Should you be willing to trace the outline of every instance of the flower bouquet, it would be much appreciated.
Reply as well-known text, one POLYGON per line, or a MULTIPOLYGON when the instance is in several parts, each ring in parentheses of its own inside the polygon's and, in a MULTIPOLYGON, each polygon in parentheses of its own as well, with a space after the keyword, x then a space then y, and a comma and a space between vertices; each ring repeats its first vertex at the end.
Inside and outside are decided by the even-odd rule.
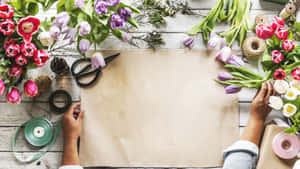
MULTIPOLYGON (((42 46, 37 38, 40 24, 40 20, 32 16, 20 17, 20 15, 14 14, 14 9, 11 5, 7 4, 2 4, 0 7, 0 46, 1 44, 0 53, 0 80, 0 95, 2 95, 7 87, 6 99, 8 103, 20 103, 21 99, 21 95, 20 91, 17 87, 26 77, 26 72, 30 69, 41 67, 43 67, 49 59, 49 56, 46 51, 44 51, 42 46)), ((24 91, 25 95, 29 97, 35 97, 38 93, 37 85, 33 81, 29 80, 24 85, 24 91)))

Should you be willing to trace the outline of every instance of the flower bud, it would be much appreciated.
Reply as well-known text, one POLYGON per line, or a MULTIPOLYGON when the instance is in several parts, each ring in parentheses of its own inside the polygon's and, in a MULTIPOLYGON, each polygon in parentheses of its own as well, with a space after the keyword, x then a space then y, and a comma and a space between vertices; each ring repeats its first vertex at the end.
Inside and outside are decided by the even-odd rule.
POLYGON ((234 85, 228 85, 230 86, 226 86, 225 89, 226 94, 232 94, 240 92, 242 88, 240 86, 234 85))
POLYGON ((9 72, 8 73, 9 76, 12 77, 16 77, 21 75, 23 71, 22 67, 16 66, 12 66, 9 72))
POLYGON ((34 56, 36 54, 37 50, 36 46, 34 46, 36 45, 30 42, 25 43, 27 42, 23 43, 20 48, 21 49, 21 53, 24 54, 22 55, 28 58, 34 56))
POLYGON ((89 40, 85 39, 81 39, 83 40, 80 40, 79 44, 79 48, 81 52, 85 54, 89 49, 90 48, 90 44, 89 40))
POLYGON ((227 44, 225 39, 220 37, 215 33, 211 33, 210 38, 210 39, 207 44, 208 48, 211 49, 216 49, 218 50, 224 48, 227 44))
POLYGON ((219 80, 222 81, 232 80, 233 78, 233 77, 230 73, 226 72, 219 72, 218 77, 219 80))
POLYGON ((232 52, 231 48, 227 47, 225 47, 221 49, 217 55, 217 59, 225 63, 226 63, 228 59, 232 56, 232 52))
POLYGON ((244 66, 245 63, 244 62, 240 57, 233 55, 225 62, 228 64, 230 64, 236 66, 240 66, 238 67, 244 66))
POLYGON ((13 87, 10 91, 8 91, 6 95, 6 99, 7 103, 16 104, 16 103, 20 103, 21 101, 21 96, 20 92, 17 88, 13 87))
POLYGON ((15 44, 15 40, 11 38, 12 39, 5 40, 3 46, 5 50, 9 45, 14 44, 15 44))
POLYGON ((92 58, 91 59, 91 64, 93 68, 96 68, 105 67, 106 65, 104 58, 102 54, 98 52, 94 53, 92 58))
POLYGON ((50 32, 43 32, 39 34, 38 39, 41 43, 43 46, 47 46, 47 47, 52 45, 54 41, 54 40, 50 34, 50 32))
POLYGON ((4 33, 3 34, 3 35, 8 36, 12 35, 14 31, 15 26, 14 22, 10 19, 7 19, 7 20, 0 22, 0 32, 4 33))
POLYGON ((284 59, 284 58, 283 54, 279 51, 278 50, 274 50, 271 52, 272 60, 273 62, 277 64, 281 63, 284 59))
POLYGON ((276 110, 281 110, 283 106, 283 100, 278 96, 270 96, 269 100, 269 104, 268 105, 272 108, 276 110))
POLYGON ((296 68, 292 71, 292 75, 295 80, 300 80, 300 68, 296 68))
POLYGON ((43 67, 50 58, 47 52, 43 50, 38 50, 36 56, 35 54, 33 58, 35 65, 37 65, 39 67, 43 67))
POLYGON ((38 88, 35 82, 31 80, 27 81, 24 85, 24 92, 27 97, 34 97, 38 95, 38 88))
POLYGON ((184 38, 183 44, 185 47, 192 48, 194 46, 195 42, 195 38, 191 36, 187 37, 185 40, 184 38))
POLYGON ((20 66, 26 65, 28 62, 28 61, 24 56, 20 55, 18 55, 15 59, 16 64, 20 66))
POLYGON ((269 25, 260 24, 256 26, 256 33, 258 37, 265 40, 271 38, 273 36, 274 32, 274 31, 273 27, 269 25))
POLYGON ((292 40, 286 39, 288 40, 285 40, 282 44, 282 49, 286 51, 292 51, 295 47, 295 45, 292 40))
POLYGON ((275 16, 272 21, 273 21, 272 26, 273 29, 276 30, 280 28, 284 27, 285 23, 284 19, 280 17, 275 16))
POLYGON ((81 36, 88 35, 91 31, 91 27, 89 23, 85 21, 80 23, 79 34, 81 36))
POLYGON ((283 80, 284 79, 286 74, 285 73, 283 69, 277 69, 274 73, 274 78, 277 80, 283 80))
POLYGON ((17 56, 20 52, 20 46, 17 44, 13 44, 9 45, 6 49, 6 55, 9 57, 13 57, 17 56))
POLYGON ((279 28, 275 31, 275 33, 276 37, 281 40, 283 40, 287 39, 288 35, 288 31, 283 27, 279 28))
POLYGON ((60 28, 57 26, 55 25, 51 27, 49 32, 50 32, 51 37, 56 40, 60 39, 59 38, 60 32, 60 28))
POLYGON ((4 84, 3 80, 0 80, 0 96, 2 96, 4 92, 5 88, 5 84, 4 84))
POLYGON ((274 87, 275 91, 279 94, 283 94, 287 92, 285 91, 287 91, 289 87, 289 83, 287 81, 283 80, 276 80, 274 83, 274 87))

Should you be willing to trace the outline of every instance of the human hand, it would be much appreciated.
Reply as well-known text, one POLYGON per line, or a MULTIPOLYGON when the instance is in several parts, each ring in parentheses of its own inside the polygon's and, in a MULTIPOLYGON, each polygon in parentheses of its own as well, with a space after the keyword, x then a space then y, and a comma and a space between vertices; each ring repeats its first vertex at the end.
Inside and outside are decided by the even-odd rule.
POLYGON ((76 140, 76 142, 81 133, 82 123, 82 122, 84 115, 84 111, 82 111, 79 109, 80 105, 80 103, 75 103, 77 104, 73 104, 65 114, 62 121, 63 126, 64 138, 65 141, 76 140))
POLYGON ((268 81, 263 83, 261 88, 257 93, 254 98, 252 102, 251 109, 250 118, 252 118, 255 120, 261 121, 264 122, 269 113, 272 111, 272 108, 268 106, 270 96, 275 96, 276 94, 276 92, 273 85, 273 82, 268 81))

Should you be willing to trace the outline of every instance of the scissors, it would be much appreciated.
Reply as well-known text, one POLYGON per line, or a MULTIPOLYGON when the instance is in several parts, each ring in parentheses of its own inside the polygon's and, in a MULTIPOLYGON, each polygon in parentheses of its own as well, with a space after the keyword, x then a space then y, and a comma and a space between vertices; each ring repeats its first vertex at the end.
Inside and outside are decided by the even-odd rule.
MULTIPOLYGON (((101 67, 94 69, 92 69, 91 58, 83 58, 76 60, 72 65, 71 70, 72 74, 75 78, 77 84, 81 87, 87 87, 95 83, 101 74, 102 73, 102 69, 101 67), (75 72, 75 70, 78 66, 79 65, 84 62, 88 62, 90 64, 85 65, 82 69, 77 72, 75 72), (90 75, 94 75, 94 78, 88 82, 81 82, 80 78, 81 79, 85 77, 92 76, 90 75)), ((117 53, 117 54, 110 56, 104 59, 106 64, 107 65, 120 55, 120 53, 117 53)))

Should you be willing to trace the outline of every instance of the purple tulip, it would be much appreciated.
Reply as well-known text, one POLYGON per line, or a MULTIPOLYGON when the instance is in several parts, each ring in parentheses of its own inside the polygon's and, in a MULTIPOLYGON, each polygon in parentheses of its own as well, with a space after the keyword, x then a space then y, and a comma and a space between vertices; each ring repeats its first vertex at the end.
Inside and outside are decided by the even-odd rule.
POLYGON ((75 0, 75 5, 79 8, 83 8, 85 4, 85 0, 75 0))
POLYGON ((122 35, 124 39, 121 41, 125 42, 129 42, 127 41, 131 40, 132 36, 128 33, 126 32, 122 32, 122 35))
POLYGON ((60 32, 60 28, 59 27, 54 25, 54 26, 51 27, 49 31, 52 38, 56 40, 60 39, 59 38, 60 32))
POLYGON ((94 7, 97 14, 100 15, 108 13, 107 3, 102 0, 96 0, 94 4, 94 7))
POLYGON ((5 84, 4 84, 3 80, 0 80, 0 96, 2 96, 4 92, 5 88, 5 84))
POLYGON ((242 66, 245 64, 243 60, 239 57, 234 55, 233 55, 225 62, 232 65, 241 67, 242 66))
POLYGON ((232 52, 231 48, 227 47, 223 47, 217 54, 217 59, 225 63, 226 63, 231 56, 232 56, 232 52))
POLYGON ((227 94, 232 94, 240 92, 242 88, 240 86, 234 85, 228 85, 230 86, 225 86, 226 95, 227 94))
POLYGON ((120 0, 104 0, 107 4, 109 6, 115 6, 119 4, 120 2, 120 0))
POLYGON ((80 36, 87 35, 91 32, 91 27, 89 23, 85 21, 80 23, 79 34, 80 36))
POLYGON ((69 28, 67 29, 63 32, 65 35, 63 39, 64 40, 70 39, 69 40, 71 45, 74 41, 75 43, 74 37, 76 33, 76 29, 74 28, 69 28))
POLYGON ((131 17, 132 13, 131 9, 126 7, 124 8, 120 8, 118 9, 118 13, 123 20, 127 22, 129 21, 127 20, 131 17))
POLYGON ((192 48, 194 46, 195 42, 195 38, 191 36, 187 37, 185 40, 184 38, 183 44, 185 47, 192 48))
POLYGON ((233 77, 230 73, 226 72, 219 72, 218 77, 219 80, 222 81, 232 80, 233 78, 233 77))
POLYGON ((89 49, 90 47, 90 41, 86 39, 81 39, 83 40, 80 40, 79 44, 79 48, 81 52, 85 54, 89 49))
POLYGON ((55 19, 54 24, 54 25, 61 26, 59 27, 63 28, 68 25, 69 21, 70 21, 70 17, 68 13, 66 12, 62 12, 58 14, 55 19))
POLYGON ((98 53, 95 53, 91 59, 91 62, 92 68, 96 68, 105 67, 106 65, 103 55, 101 53, 97 52, 98 53))
POLYGON ((110 25, 112 29, 118 29, 123 28, 124 24, 124 20, 117 14, 113 14, 110 19, 110 25))
POLYGON ((220 37, 215 33, 211 33, 210 38, 210 39, 207 44, 208 48, 211 49, 216 49, 218 50, 224 48, 227 44, 225 39, 220 37))

